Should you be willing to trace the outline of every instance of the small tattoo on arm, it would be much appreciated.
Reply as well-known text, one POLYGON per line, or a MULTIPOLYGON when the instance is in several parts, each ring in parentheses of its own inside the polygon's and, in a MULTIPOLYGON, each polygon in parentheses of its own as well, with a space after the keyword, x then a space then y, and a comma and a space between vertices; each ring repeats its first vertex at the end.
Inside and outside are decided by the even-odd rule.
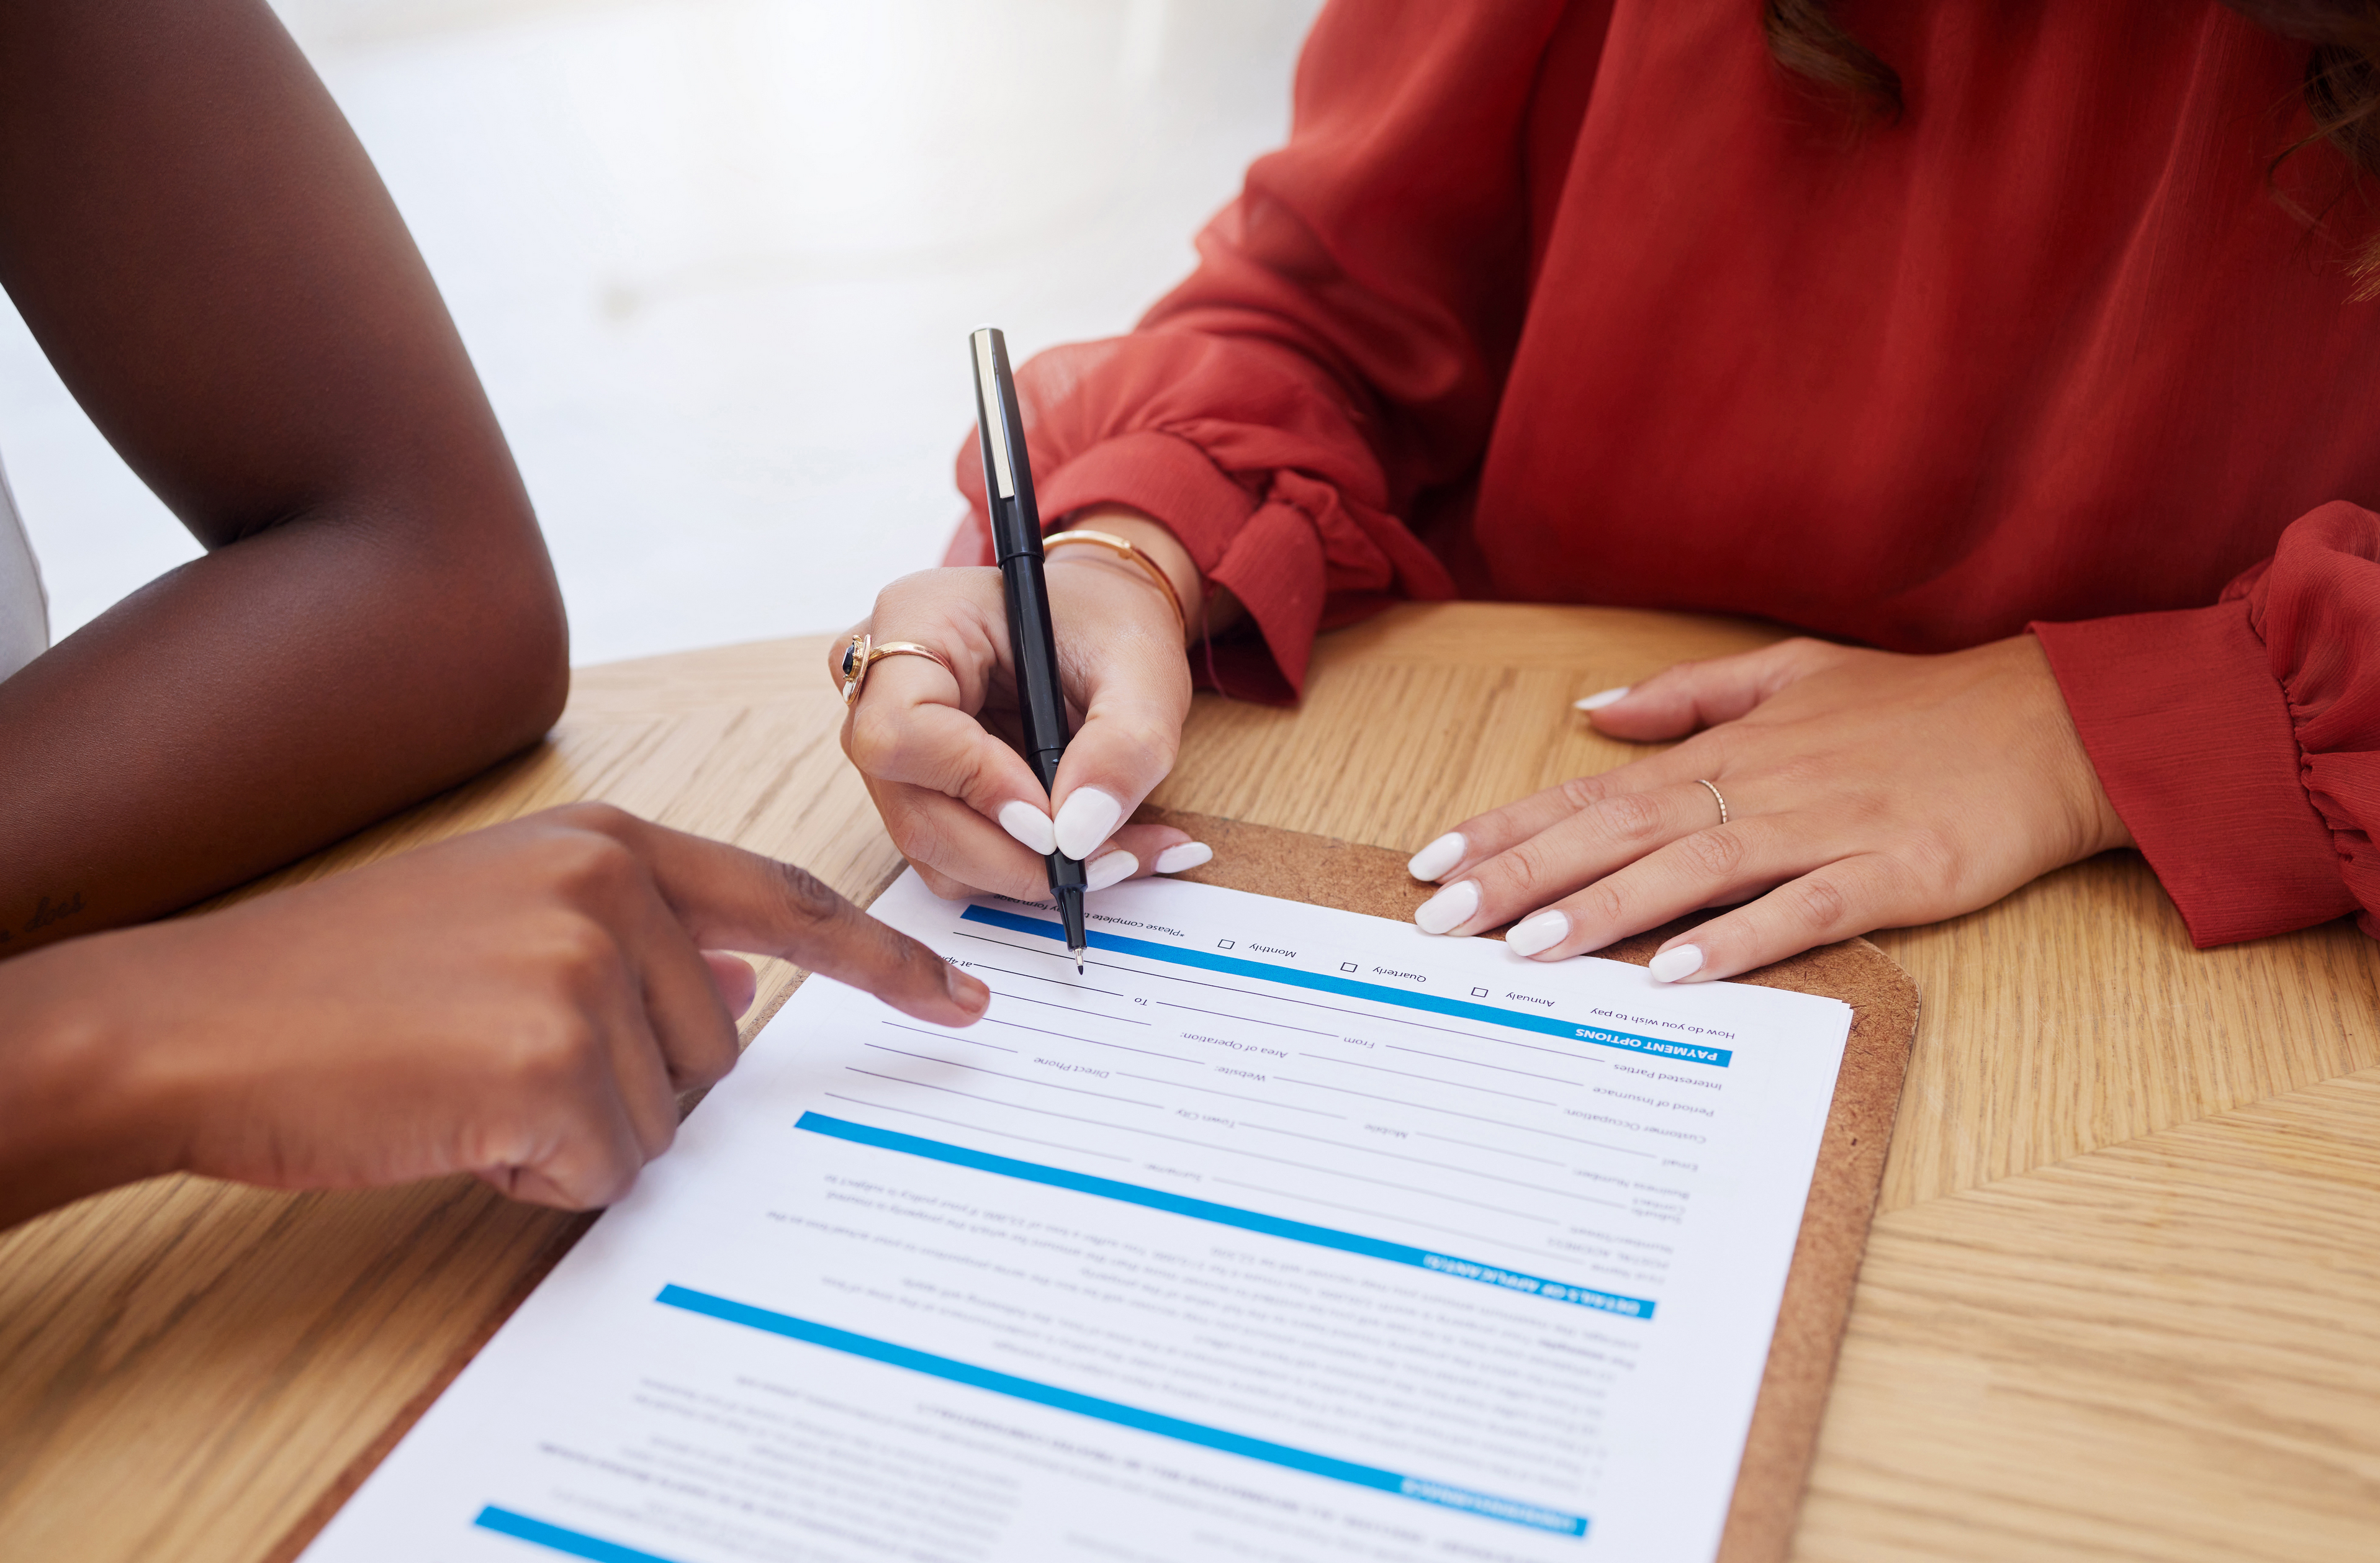
MULTIPOLYGON (((79 890, 63 902, 55 903, 47 896, 42 897, 32 915, 24 926, 22 932, 30 934, 82 911, 85 907, 83 899, 79 890)), ((5 929, 0 929, 0 940, 8 937, 5 929)))

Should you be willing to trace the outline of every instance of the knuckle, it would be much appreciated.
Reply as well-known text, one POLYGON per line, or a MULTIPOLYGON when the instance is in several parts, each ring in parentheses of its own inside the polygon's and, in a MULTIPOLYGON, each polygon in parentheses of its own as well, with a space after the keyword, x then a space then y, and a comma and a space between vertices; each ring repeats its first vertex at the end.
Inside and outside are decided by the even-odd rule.
POLYGON ((540 854, 543 878, 575 899, 604 895, 623 889, 642 873, 642 865, 632 851, 614 836, 600 830, 573 827, 547 837, 540 854))
POLYGON ((899 818, 886 819, 888 830, 905 859, 923 871, 930 866, 953 862, 958 856, 949 834, 923 810, 904 810, 899 818))
POLYGON ((506 1072, 511 1085, 522 1101, 551 1104, 580 1094, 601 1062, 601 1040, 596 1029, 582 1013, 573 1010, 551 1013, 516 1032, 506 1072))
POLYGON ((1557 871, 1550 860, 1548 851, 1540 839, 1533 839, 1511 849, 1488 866, 1484 866, 1480 877, 1486 880, 1492 875, 1500 890, 1524 900, 1535 899, 1554 878, 1557 871))
POLYGON ((1688 866, 1706 878, 1723 881, 1731 879, 1742 866, 1746 848, 1742 833, 1728 828, 1715 828, 1697 831, 1682 839, 1675 845, 1688 866))
POLYGON ((1628 910, 1624 898, 1609 879, 1600 880, 1580 891, 1573 901, 1581 921, 1586 926, 1609 929, 1620 927, 1625 921, 1628 910))
POLYGON ((786 908, 797 918, 814 923, 832 920, 849 908, 844 898, 808 870, 796 865, 771 859, 777 888, 786 908))
POLYGON ((1921 884, 1948 885, 1962 878, 1965 855, 1956 842, 1946 832, 1929 824, 1909 831, 1893 858, 1899 869, 1921 884))
POLYGON ((1155 757, 1168 769, 1178 750, 1180 730, 1179 723, 1163 721, 1152 714, 1137 714, 1123 720, 1120 735, 1133 753, 1155 757))
POLYGON ((1609 784, 1601 776, 1580 776, 1563 782, 1557 790, 1563 801, 1574 811, 1582 811, 1602 802, 1609 794, 1609 784))
POLYGON ((899 761, 904 741, 899 721, 883 706, 871 707, 863 700, 855 709, 846 728, 844 745, 848 758, 863 774, 880 775, 892 770, 899 761))
POLYGON ((1621 794, 1606 801, 1599 810, 1605 830, 1616 840, 1625 843, 1640 843, 1659 834, 1666 823, 1660 806, 1649 794, 1621 794))
POLYGON ((1797 881, 1791 891, 1791 910, 1794 919, 1803 927, 1814 932, 1829 931, 1843 925, 1850 916, 1851 903, 1847 890, 1835 877, 1828 875, 1813 875, 1797 881))
POLYGON ((584 800, 559 806, 550 812, 550 818, 569 830, 618 839, 638 822, 635 816, 615 805, 597 800, 584 800))
POLYGON ((640 1166, 631 1158, 608 1155, 602 1161, 589 1170, 583 1188, 574 1193, 579 1209, 601 1209, 618 1203, 631 1192, 640 1171, 640 1166))
POLYGON ((565 992, 575 997, 591 992, 614 972, 620 960, 617 946, 607 928, 594 919, 573 913, 555 916, 540 935, 540 966, 557 980, 565 992))

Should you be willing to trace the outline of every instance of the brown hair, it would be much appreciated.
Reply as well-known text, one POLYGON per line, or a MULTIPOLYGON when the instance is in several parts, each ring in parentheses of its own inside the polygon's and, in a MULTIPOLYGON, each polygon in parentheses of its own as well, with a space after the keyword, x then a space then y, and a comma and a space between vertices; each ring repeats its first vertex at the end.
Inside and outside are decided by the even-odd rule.
MULTIPOLYGON (((2304 138, 2278 151, 2268 169, 2268 181, 2282 161, 2313 142, 2326 140, 2344 155, 2353 174, 2380 175, 2380 0, 2221 0, 2226 5, 2283 37, 2312 43, 2301 91, 2313 127, 2304 138)), ((1763 0, 1762 23, 1772 55, 1781 67, 1840 105, 1857 123, 1896 123, 1905 111, 1899 75, 1834 19, 1828 0, 1763 0)), ((2380 234, 2359 245, 2346 266, 2356 299, 2380 299, 2380 234)))

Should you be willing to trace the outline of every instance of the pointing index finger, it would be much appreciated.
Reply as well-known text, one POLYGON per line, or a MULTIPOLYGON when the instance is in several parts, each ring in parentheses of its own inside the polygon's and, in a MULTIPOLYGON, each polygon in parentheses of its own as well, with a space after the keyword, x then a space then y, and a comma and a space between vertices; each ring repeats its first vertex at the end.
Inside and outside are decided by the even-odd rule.
POLYGON ((980 1016, 989 1003, 989 990, 921 942, 868 915, 806 870, 737 847, 662 827, 613 808, 593 825, 623 841, 646 862, 661 892, 697 946, 773 955, 864 989, 916 1018, 944 1025, 966 1025, 980 1016))

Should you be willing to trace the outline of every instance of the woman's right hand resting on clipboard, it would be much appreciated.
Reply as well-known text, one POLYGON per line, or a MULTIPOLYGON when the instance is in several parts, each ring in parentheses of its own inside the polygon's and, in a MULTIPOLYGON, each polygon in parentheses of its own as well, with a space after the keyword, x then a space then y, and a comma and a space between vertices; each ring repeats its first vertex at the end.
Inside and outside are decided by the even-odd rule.
POLYGON ((870 991, 905 1012, 940 1025, 967 1025, 989 1003, 982 985, 790 865, 647 822, 605 805, 571 805, 336 876, 259 897, 214 913, 68 940, 0 964, 0 1000, 10 1045, 0 1056, 0 1227, 113 1184, 177 1170, 293 1190, 379 1186, 468 1170, 522 1201, 580 1209, 615 1202, 675 1134, 680 1094, 714 1084, 737 1060, 735 1015, 753 1002, 755 973, 722 949, 774 955, 870 991))
MULTIPOLYGON (((929 647, 950 660, 951 672, 920 656, 886 656, 873 667, 842 733, 845 750, 862 775, 893 840, 935 893, 953 899, 985 891, 1038 903, 1049 896, 1044 856, 1054 843, 1085 863, 1092 890, 1130 878, 1195 867, 1211 854, 1172 827, 1123 824, 1172 766, 1192 693, 1182 624, 1160 587, 1130 561, 1099 548, 1075 546, 1051 551, 1045 566, 1073 736, 1060 765, 1054 798, 1045 793, 1018 749, 1012 660, 1000 575, 992 567, 932 569, 892 582, 855 633, 929 647)), ((1189 624, 1222 628, 1231 611, 1226 601, 1202 600, 1200 577, 1186 551, 1160 525, 1125 512, 1088 511, 1073 522, 1131 541, 1173 582, 1189 624)), ((831 648, 830 672, 836 671, 844 643, 831 648)))

